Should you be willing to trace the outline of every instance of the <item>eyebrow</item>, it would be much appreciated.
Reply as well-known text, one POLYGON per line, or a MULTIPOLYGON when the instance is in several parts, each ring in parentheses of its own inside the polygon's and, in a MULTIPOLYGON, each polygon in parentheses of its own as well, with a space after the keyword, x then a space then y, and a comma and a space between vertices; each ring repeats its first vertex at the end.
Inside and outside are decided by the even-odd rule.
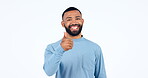
MULTIPOLYGON (((66 17, 66 19, 69 19, 73 17, 71 17, 66 17)), ((76 16, 76 18, 82 17, 80 16, 76 16)))
POLYGON ((81 16, 76 16, 76 18, 79 17, 81 16))
POLYGON ((66 19, 71 18, 73 17, 66 17, 66 19))

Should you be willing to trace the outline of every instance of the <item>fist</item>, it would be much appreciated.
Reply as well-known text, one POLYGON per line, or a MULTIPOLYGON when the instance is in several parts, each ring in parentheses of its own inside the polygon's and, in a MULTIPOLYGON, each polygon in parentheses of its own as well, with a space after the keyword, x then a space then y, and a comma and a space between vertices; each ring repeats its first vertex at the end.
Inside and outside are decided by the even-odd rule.
POLYGON ((63 36, 62 40, 60 44, 61 46, 64 50, 65 51, 72 49, 73 45, 73 43, 72 39, 68 38, 68 33, 66 32, 64 32, 64 38, 63 36))

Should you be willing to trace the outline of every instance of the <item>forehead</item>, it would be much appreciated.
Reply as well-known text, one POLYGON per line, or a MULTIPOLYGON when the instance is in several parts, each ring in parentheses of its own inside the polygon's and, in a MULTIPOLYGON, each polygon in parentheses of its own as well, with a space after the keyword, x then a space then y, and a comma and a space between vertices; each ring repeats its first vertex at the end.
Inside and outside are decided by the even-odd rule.
POLYGON ((80 12, 76 10, 71 10, 73 11, 69 11, 64 14, 64 18, 69 17, 77 16, 81 16, 80 12))

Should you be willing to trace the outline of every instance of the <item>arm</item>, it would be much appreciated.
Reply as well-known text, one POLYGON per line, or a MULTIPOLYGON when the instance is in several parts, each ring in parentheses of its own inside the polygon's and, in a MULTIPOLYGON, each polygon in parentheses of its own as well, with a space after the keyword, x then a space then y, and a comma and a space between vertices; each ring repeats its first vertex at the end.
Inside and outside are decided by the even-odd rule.
POLYGON ((95 73, 95 78, 107 78, 106 75, 105 67, 104 62, 103 56, 100 46, 98 49, 97 47, 96 54, 96 58, 95 62, 96 60, 95 73))
POLYGON ((55 48, 51 45, 48 45, 45 51, 44 60, 44 64, 43 68, 45 72, 48 76, 51 76, 56 73, 59 67, 59 65, 61 61, 62 56, 64 52, 64 51, 60 44, 59 45, 57 48, 55 48))
POLYGON ((62 56, 64 52, 70 50, 68 49, 72 49, 73 45, 73 41, 72 40, 68 38, 67 34, 65 31, 64 36, 61 42, 58 46, 59 47, 53 47, 51 43, 51 45, 48 45, 47 49, 46 47, 45 56, 44 67, 43 68, 47 75, 50 76, 56 73, 59 67, 61 60, 62 56))

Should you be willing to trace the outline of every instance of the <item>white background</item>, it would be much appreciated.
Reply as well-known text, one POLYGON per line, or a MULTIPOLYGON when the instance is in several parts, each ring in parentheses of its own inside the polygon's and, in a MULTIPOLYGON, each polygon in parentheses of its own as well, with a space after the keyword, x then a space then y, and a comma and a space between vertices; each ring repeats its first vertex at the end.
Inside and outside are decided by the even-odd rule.
POLYGON ((61 23, 61 16, 63 11, 70 6, 74 6, 81 10, 83 17, 85 21, 82 33, 84 37, 90 40, 95 42, 100 45, 103 51, 106 70, 108 78, 148 78, 148 48, 147 50, 148 44, 148 0, 80 0, 22 0, 0 0, 0 59, 0 78, 53 78, 55 76, 49 77, 45 74, 43 70, 44 56, 44 52, 47 45, 57 41, 63 37, 64 28, 62 28, 61 23))

